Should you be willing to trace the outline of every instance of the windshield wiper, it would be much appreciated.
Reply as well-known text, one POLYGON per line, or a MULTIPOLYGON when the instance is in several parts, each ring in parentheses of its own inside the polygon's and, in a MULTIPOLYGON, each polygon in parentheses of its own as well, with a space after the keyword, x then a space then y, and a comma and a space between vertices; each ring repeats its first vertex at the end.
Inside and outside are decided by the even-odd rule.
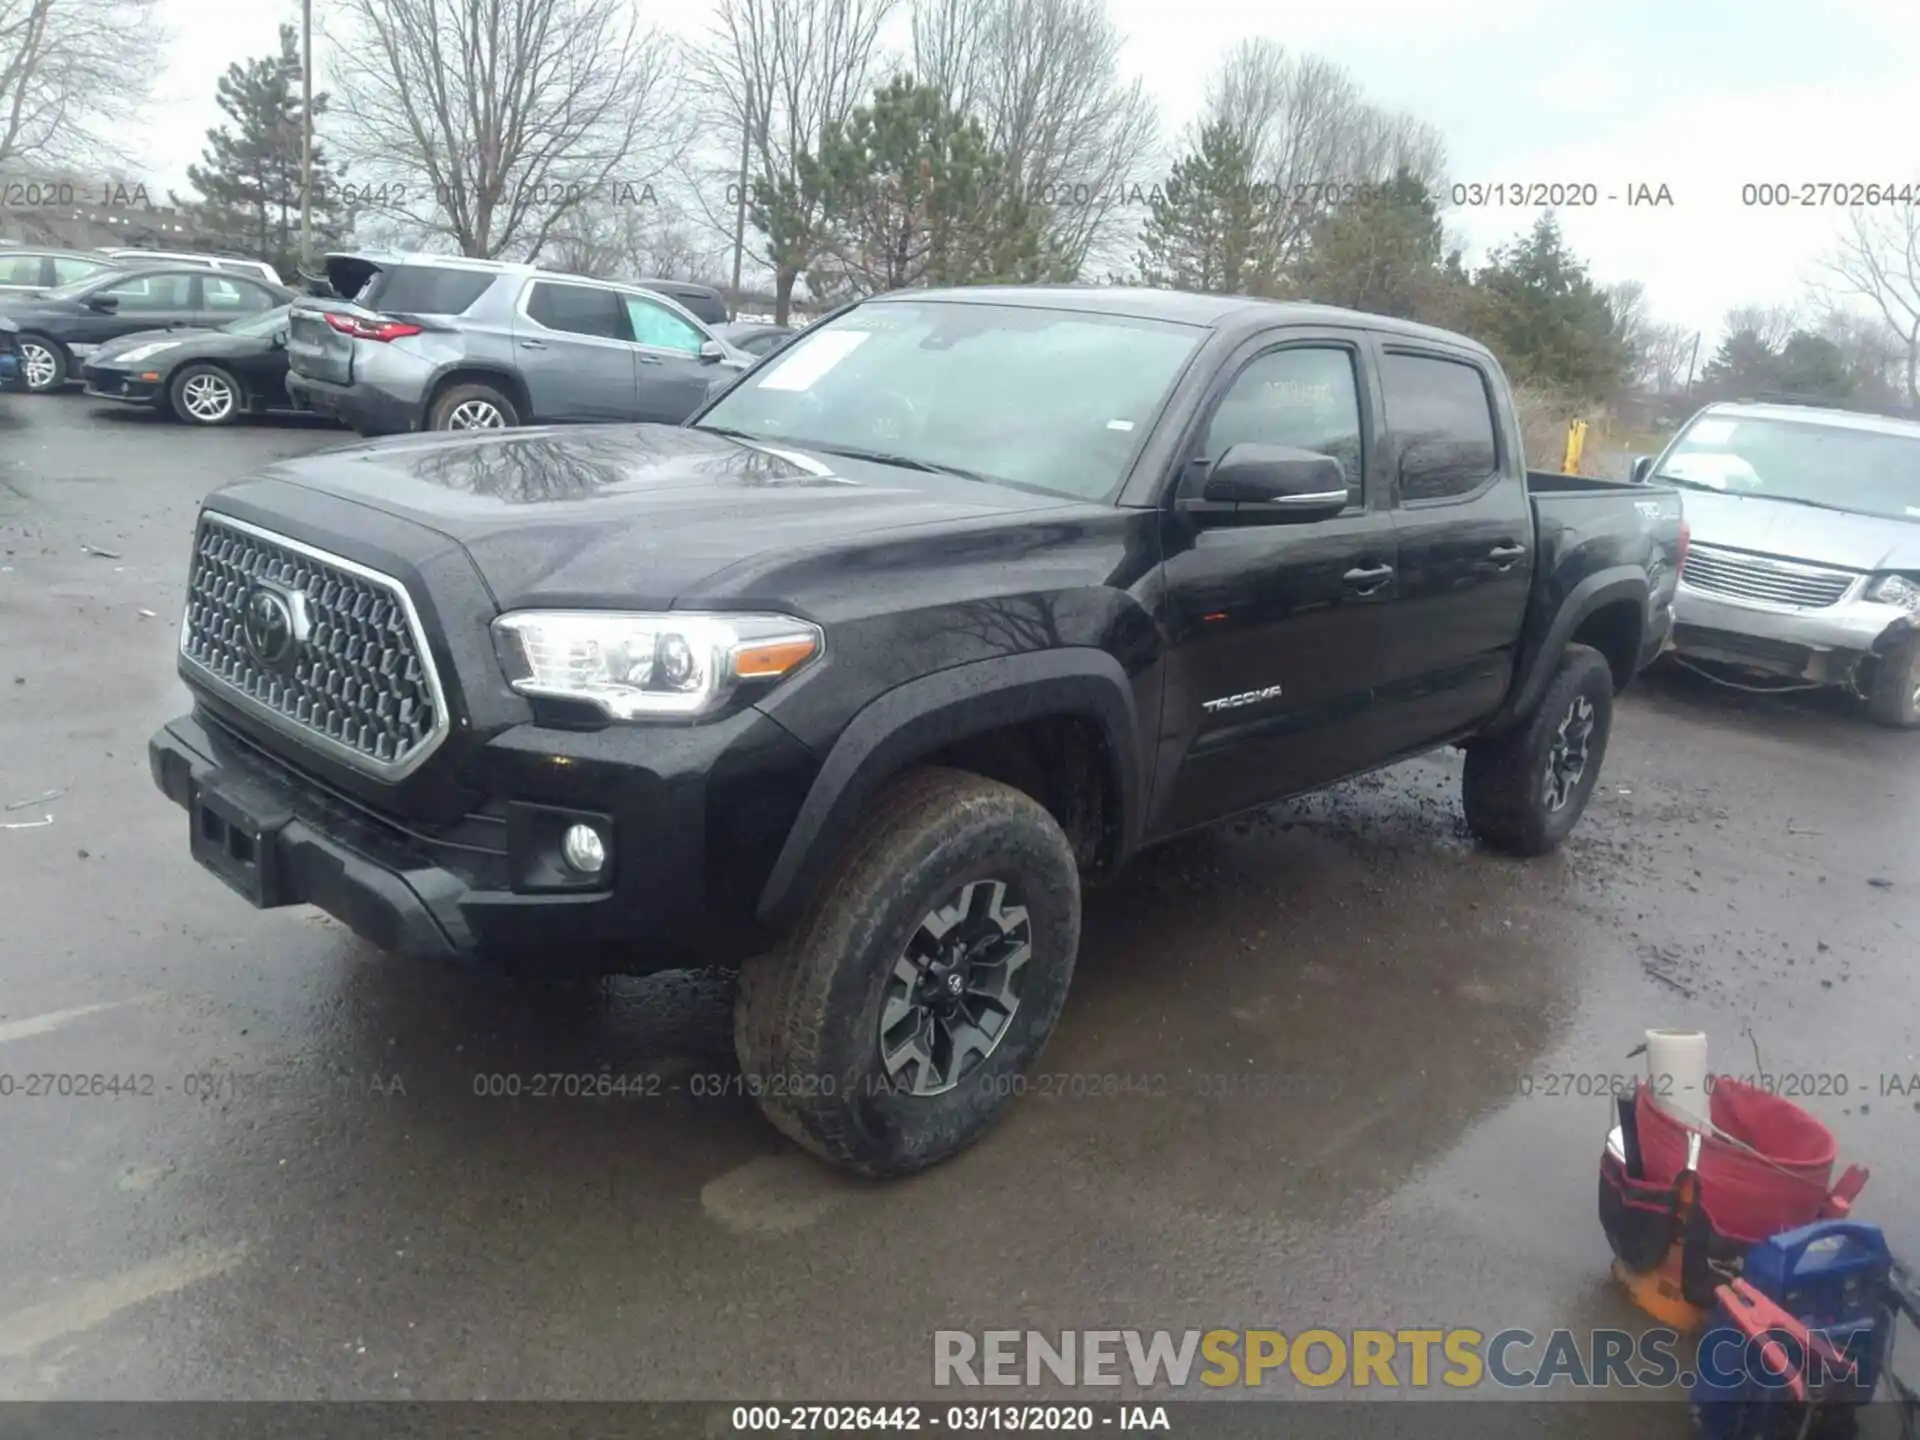
POLYGON ((889 452, 849 446, 823 444, 816 442, 800 440, 791 442, 793 448, 819 451, 823 453, 906 469, 922 473, 939 474, 992 483, 987 476, 970 470, 889 452))

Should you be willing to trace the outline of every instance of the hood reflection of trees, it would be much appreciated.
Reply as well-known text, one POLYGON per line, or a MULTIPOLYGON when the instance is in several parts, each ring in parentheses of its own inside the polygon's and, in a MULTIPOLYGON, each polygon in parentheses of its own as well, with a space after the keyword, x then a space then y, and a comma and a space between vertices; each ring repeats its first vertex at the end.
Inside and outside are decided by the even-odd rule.
POLYGON ((415 476, 448 489, 518 504, 578 500, 640 478, 649 468, 670 463, 689 479, 715 480, 739 487, 841 483, 830 477, 816 477, 787 459, 747 446, 722 442, 671 427, 634 426, 606 430, 583 428, 562 434, 488 436, 481 443, 428 448, 411 458, 415 476))

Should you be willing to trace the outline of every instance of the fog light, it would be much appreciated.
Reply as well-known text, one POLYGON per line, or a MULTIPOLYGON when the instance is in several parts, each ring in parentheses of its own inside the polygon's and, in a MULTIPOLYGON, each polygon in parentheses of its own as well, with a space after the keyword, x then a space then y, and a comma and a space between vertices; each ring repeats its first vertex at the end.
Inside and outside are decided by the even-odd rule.
POLYGON ((599 832, 589 824, 573 824, 564 833, 562 848, 563 857, 570 868, 583 874, 598 874, 606 863, 605 845, 599 832))

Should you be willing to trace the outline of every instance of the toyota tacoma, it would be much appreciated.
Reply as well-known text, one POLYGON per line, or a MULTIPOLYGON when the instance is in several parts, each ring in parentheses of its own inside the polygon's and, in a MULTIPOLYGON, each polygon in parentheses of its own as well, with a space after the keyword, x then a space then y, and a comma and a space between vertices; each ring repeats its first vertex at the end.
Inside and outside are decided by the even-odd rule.
POLYGON ((1056 1026, 1080 943, 1082 887, 1166 838, 1446 745, 1463 747, 1465 821, 1491 848, 1528 856, 1552 851, 1576 824, 1603 763, 1614 697, 1666 645, 1686 530, 1674 490, 1527 473, 1507 378, 1488 351, 1463 336, 1346 310, 1142 289, 986 288, 895 293, 843 309, 761 362, 684 424, 520 430, 357 443, 275 465, 208 496, 193 541, 178 664, 194 705, 150 742, 155 783, 188 813, 192 854, 258 907, 315 904, 381 947, 552 973, 739 967, 735 1036, 746 1085, 778 1128, 818 1155, 869 1177, 908 1173, 959 1151, 990 1127, 1056 1026))

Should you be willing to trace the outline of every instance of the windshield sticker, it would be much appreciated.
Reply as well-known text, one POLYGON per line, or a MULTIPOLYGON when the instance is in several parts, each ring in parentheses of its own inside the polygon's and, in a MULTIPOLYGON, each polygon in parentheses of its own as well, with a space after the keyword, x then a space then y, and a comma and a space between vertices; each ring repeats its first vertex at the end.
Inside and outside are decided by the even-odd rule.
POLYGON ((1106 428, 1113 431, 1130 432, 1135 428, 1135 422, 1127 419, 1114 419, 1107 422, 1106 428))
POLYGON ((1718 453, 1697 453, 1673 456, 1664 471, 1679 479, 1721 490, 1726 490, 1731 482, 1735 480, 1757 485, 1758 478, 1750 464, 1737 455, 1718 453))
POLYGON ((1711 419, 1700 421, 1689 431, 1686 438, 1688 442, 1707 445, 1722 445, 1731 440, 1737 427, 1734 421, 1711 419))
POLYGON ((760 384, 762 390, 807 392, 820 379, 870 338, 870 333, 835 331, 821 333, 780 362, 760 384))

